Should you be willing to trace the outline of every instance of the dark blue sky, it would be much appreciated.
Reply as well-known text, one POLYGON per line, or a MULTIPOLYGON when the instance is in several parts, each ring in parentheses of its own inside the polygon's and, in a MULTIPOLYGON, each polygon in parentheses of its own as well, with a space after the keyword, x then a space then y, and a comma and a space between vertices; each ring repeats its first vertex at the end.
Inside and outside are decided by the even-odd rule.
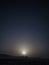
POLYGON ((0 11, 0 21, 1 19, 0 24, 0 32, 1 30, 0 35, 0 39, 1 37, 0 41, 1 39, 0 47, 1 49, 0 48, 0 53, 6 53, 10 51, 11 53, 15 53, 13 51, 15 44, 17 46, 19 43, 21 46, 21 42, 26 42, 32 46, 33 47, 34 45, 35 52, 39 50, 39 53, 48 55, 49 53, 49 22, 48 17, 49 19, 48 12, 48 2, 43 1, 39 0, 41 1, 27 2, 22 2, 24 3, 20 2, 15 1, 17 2, 1 2, 0 6, 1 4, 0 11))

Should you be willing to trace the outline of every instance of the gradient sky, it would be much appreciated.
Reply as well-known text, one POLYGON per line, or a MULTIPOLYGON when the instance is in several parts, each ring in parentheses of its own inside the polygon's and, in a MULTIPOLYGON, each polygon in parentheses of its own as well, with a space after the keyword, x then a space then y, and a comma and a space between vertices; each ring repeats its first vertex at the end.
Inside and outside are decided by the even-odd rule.
POLYGON ((0 11, 0 41, 1 39, 0 46, 0 53, 7 53, 17 55, 18 51, 19 53, 18 46, 19 48, 23 47, 24 44, 26 48, 27 46, 29 50, 30 48, 32 51, 31 55, 33 56, 34 53, 39 56, 39 55, 43 56, 41 55, 49 56, 49 24, 48 26, 49 22, 48 17, 49 19, 48 12, 48 2, 42 1, 43 0, 37 1, 39 0, 35 1, 37 0, 33 1, 32 3, 27 1, 25 3, 23 0, 23 4, 21 1, 17 2, 18 1, 13 2, 15 1, 9 2, 5 1, 7 2, 1 2, 0 6, 1 4, 0 11))

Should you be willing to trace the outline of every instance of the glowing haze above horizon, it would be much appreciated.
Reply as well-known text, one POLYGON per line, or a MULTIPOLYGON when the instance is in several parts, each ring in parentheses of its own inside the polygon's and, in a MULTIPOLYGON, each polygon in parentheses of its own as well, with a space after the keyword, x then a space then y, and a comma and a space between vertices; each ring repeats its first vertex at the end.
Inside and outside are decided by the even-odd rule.
POLYGON ((38 56, 43 57, 41 56, 49 57, 49 39, 48 41, 49 34, 48 36, 49 32, 48 19, 48 5, 44 4, 46 3, 40 2, 40 4, 36 2, 30 3, 31 4, 27 3, 25 3, 21 4, 23 3, 19 4, 21 3, 12 2, 2 2, 1 4, 1 8, 0 13, 1 11, 0 19, 1 17, 0 31, 1 31, 0 34, 0 40, 1 38, 0 47, 0 53, 13 55, 20 56, 24 56, 22 55, 27 56, 38 56), (6 3, 6 5, 4 4, 6 3))

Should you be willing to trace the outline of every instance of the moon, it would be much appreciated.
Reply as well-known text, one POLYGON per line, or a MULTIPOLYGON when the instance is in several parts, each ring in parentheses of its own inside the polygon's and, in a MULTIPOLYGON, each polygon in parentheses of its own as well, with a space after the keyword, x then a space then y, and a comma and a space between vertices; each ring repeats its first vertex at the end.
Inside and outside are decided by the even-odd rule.
POLYGON ((27 54, 26 51, 22 51, 22 55, 26 55, 27 54))
POLYGON ((21 44, 21 41, 16 48, 16 44, 14 47, 15 48, 14 51, 15 49, 15 54, 19 55, 20 56, 31 56, 34 51, 34 48, 32 51, 32 46, 27 43, 21 44))

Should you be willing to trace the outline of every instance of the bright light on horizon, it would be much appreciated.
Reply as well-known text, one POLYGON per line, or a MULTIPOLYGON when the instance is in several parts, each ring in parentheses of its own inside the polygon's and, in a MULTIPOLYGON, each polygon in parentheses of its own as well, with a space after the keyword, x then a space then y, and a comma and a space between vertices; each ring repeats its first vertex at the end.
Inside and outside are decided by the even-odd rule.
POLYGON ((14 51, 18 51, 16 53, 21 56, 28 56, 32 55, 32 54, 34 51, 34 46, 32 50, 32 46, 26 43, 25 45, 25 43, 23 44, 19 43, 21 44, 18 44, 17 48, 15 44, 15 47, 13 47, 17 50, 14 51))
POLYGON ((26 55, 26 51, 22 51, 22 55, 26 55))

